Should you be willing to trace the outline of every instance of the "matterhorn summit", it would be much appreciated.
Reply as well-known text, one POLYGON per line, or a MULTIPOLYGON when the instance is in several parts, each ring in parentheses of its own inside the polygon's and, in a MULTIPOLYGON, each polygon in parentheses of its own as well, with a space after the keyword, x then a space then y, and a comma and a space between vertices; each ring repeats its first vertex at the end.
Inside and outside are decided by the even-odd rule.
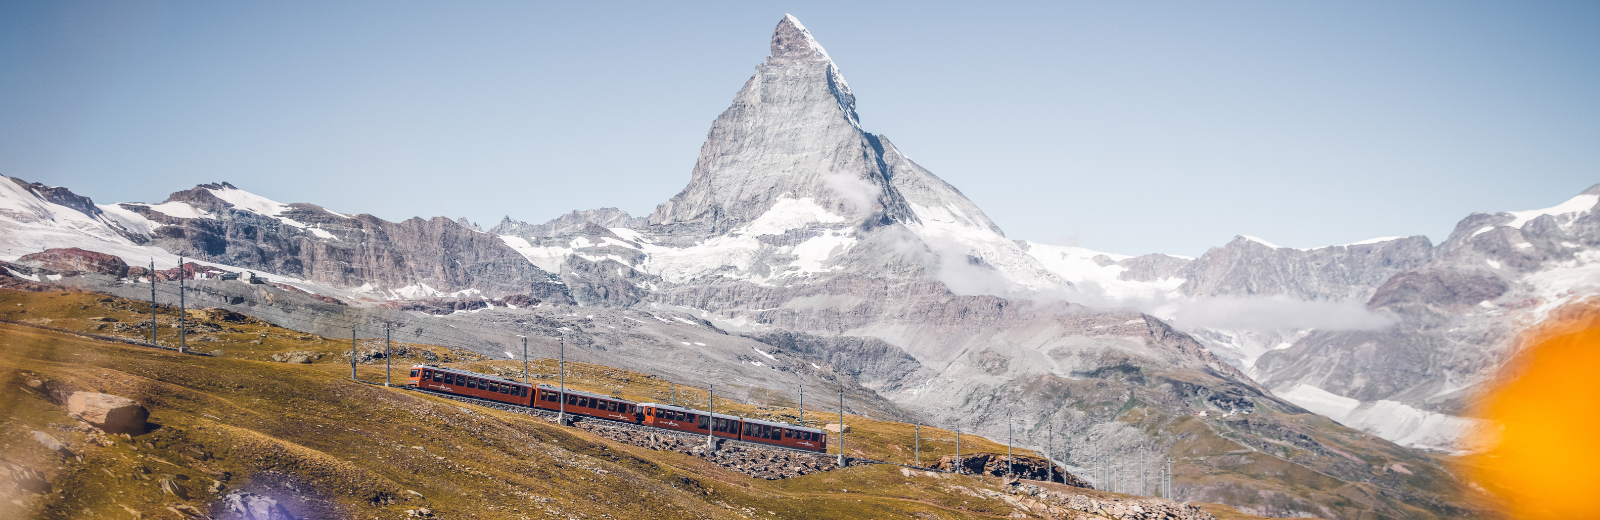
MULTIPOLYGON (((682 246, 725 235, 761 236, 784 235, 789 239, 821 233, 832 235, 829 260, 860 243, 873 243, 871 265, 910 263, 906 270, 964 282, 978 279, 971 291, 997 293, 1011 291, 1014 281, 1034 290, 1064 285, 1017 246, 973 203, 954 188, 907 158, 887 138, 864 131, 858 117, 855 95, 825 49, 795 17, 786 14, 771 37, 771 53, 735 97, 730 107, 715 120, 694 166, 689 184, 677 195, 659 206, 649 220, 649 233, 663 237, 663 242, 682 246)), ((652 270, 668 278, 684 279, 659 262, 652 270)))

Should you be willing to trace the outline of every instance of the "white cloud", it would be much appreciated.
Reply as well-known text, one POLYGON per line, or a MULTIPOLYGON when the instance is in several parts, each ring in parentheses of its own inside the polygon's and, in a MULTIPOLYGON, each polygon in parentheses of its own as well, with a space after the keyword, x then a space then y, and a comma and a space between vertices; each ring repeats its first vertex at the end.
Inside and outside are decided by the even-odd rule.
POLYGON ((881 192, 881 188, 875 184, 865 179, 845 174, 825 174, 821 178, 825 185, 845 200, 850 209, 858 213, 869 213, 874 207, 877 199, 881 192))
POLYGON ((1186 328, 1202 327, 1221 329, 1263 329, 1375 330, 1391 325, 1394 321, 1387 316, 1369 311, 1360 301, 1333 302, 1300 300, 1279 295, 1277 296, 1248 298, 1232 297, 1201 298, 1179 304, 1172 318, 1173 324, 1186 328))

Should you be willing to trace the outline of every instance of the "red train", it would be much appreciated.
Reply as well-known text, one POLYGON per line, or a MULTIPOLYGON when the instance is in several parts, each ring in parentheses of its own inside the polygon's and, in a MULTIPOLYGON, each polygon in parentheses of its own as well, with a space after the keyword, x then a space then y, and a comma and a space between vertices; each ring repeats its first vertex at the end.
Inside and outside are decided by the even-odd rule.
POLYGON ((691 433, 819 452, 826 452, 827 436, 823 430, 784 423, 747 418, 657 403, 637 403, 609 396, 568 389, 564 392, 560 389, 547 384, 529 385, 501 377, 430 365, 413 365, 407 385, 436 392, 467 396, 553 411, 560 411, 564 400, 566 413, 604 418, 691 433))

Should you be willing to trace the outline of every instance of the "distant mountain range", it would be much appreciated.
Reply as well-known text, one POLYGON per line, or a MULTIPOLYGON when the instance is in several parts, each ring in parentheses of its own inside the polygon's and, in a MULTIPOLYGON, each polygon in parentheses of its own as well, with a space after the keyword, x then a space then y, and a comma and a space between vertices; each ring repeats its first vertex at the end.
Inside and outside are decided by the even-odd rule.
MULTIPOLYGON (((827 52, 795 18, 786 16, 773 33, 770 55, 713 124, 685 189, 644 218, 611 208, 577 211, 540 225, 506 219, 487 230, 443 217, 390 222, 368 215, 346 215, 309 203, 281 204, 224 183, 197 186, 157 203, 97 204, 65 188, 0 181, 0 259, 11 276, 39 279, 19 257, 49 249, 76 247, 170 269, 179 255, 222 268, 266 273, 277 282, 357 307, 463 309, 447 300, 533 301, 611 312, 621 309, 669 309, 804 360, 821 361, 911 413, 942 425, 997 436, 1014 420, 1023 441, 1039 447, 1050 430, 1066 463, 1089 469, 1117 450, 1175 454, 1206 436, 1238 449, 1225 457, 1188 457, 1184 498, 1230 503, 1249 511, 1345 518, 1372 511, 1386 517, 1457 516, 1474 510, 1426 496, 1455 479, 1428 456, 1330 423, 1305 420, 1307 409, 1402 446, 1449 452, 1468 448, 1464 435, 1482 424, 1467 416, 1470 400, 1515 347, 1516 332, 1563 304, 1600 293, 1600 185, 1546 210, 1470 215, 1437 247, 1425 237, 1390 237, 1324 248, 1291 249, 1243 235, 1194 259, 1170 255, 1129 256, 1008 239, 975 203, 858 123, 855 96, 827 52), (1324 488, 1292 486, 1276 464, 1286 462, 1335 481, 1324 488), (1199 411, 1234 418, 1226 422, 1194 418, 1199 411), (1194 420, 1209 425, 1209 434, 1186 430, 1194 420)), ((682 361, 691 370, 715 371, 729 363, 782 364, 760 348, 767 359, 682 361)))

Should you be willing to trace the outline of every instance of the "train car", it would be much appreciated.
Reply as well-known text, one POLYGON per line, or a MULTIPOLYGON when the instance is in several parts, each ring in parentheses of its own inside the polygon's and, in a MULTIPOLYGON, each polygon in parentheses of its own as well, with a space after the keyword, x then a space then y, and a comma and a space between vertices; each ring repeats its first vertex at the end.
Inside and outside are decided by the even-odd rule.
POLYGON ((566 403, 565 412, 636 423, 639 423, 639 404, 614 397, 569 389, 565 389, 565 395, 560 388, 546 384, 540 384, 537 389, 538 397, 532 406, 553 411, 561 411, 563 396, 566 403))
POLYGON ((708 434, 713 428, 717 437, 739 439, 741 418, 732 415, 714 414, 704 411, 656 403, 640 403, 639 407, 642 413, 642 424, 667 429, 699 434, 708 434))
POLYGON ((747 441, 815 451, 826 451, 826 435, 823 430, 798 426, 791 424, 745 418, 743 422, 740 438, 747 441))
POLYGON ((529 385, 516 382, 510 379, 457 369, 426 365, 413 365, 407 384, 408 386, 445 393, 474 397, 524 406, 528 406, 533 398, 533 388, 529 385))

